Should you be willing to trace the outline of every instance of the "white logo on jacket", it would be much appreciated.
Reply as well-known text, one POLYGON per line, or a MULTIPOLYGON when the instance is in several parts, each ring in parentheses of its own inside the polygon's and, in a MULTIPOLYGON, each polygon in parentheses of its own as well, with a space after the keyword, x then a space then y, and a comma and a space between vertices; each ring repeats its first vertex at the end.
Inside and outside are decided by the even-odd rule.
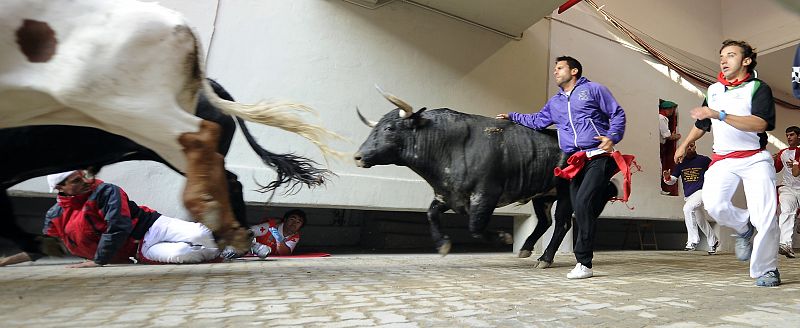
POLYGON ((589 100, 589 97, 588 90, 581 90, 578 96, 578 99, 581 100, 585 101, 589 100))

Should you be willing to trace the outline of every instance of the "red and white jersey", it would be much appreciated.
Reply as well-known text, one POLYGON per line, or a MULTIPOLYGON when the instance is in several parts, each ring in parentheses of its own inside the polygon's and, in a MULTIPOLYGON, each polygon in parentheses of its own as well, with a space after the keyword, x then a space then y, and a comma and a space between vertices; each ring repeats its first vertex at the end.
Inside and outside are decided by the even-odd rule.
POLYGON ((794 162, 796 161, 800 161, 800 151, 794 147, 791 147, 780 150, 775 162, 776 172, 783 172, 783 181, 780 183, 783 185, 788 186, 794 189, 800 190, 800 177, 794 177, 791 172, 792 167, 785 164, 790 161, 794 162))
MULTIPOLYGON (((268 229, 275 226, 279 231, 283 232, 283 223, 278 223, 281 219, 271 218, 266 222, 249 227, 255 236, 256 242, 266 245, 271 248, 271 254, 277 254, 277 245, 274 238, 268 229)), ((300 239, 300 232, 289 236, 284 236, 284 241, 289 248, 293 251, 300 239)))

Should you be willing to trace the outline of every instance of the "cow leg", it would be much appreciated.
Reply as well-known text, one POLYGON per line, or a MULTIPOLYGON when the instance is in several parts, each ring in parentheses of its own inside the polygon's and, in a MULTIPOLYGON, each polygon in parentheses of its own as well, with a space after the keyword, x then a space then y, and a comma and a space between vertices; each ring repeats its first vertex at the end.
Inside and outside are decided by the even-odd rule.
POLYGON ((566 235, 567 231, 571 230, 572 222, 573 209, 569 192, 569 183, 565 181, 560 181, 557 187, 558 200, 556 204, 554 233, 549 243, 542 256, 538 259, 537 268, 546 268, 552 265, 556 253, 566 235))
POLYGON ((554 197, 541 197, 533 200, 533 205, 534 213, 537 219, 537 223, 535 229, 527 238, 521 248, 518 256, 521 258, 526 258, 531 256, 535 244, 549 228, 552 224, 552 218, 550 214, 550 209, 554 201, 554 197))
POLYGON ((430 231, 436 247, 439 253, 443 256, 448 254, 452 246, 449 236, 441 233, 440 214, 450 209, 446 204, 435 199, 431 203, 427 212, 428 222, 429 220, 430 231))
POLYGON ((243 251, 249 248, 251 241, 251 234, 236 221, 232 210, 224 172, 224 157, 216 151, 220 131, 219 124, 207 121, 201 121, 199 132, 184 133, 179 137, 179 141, 183 148, 187 161, 186 176, 187 180, 183 196, 185 206, 195 219, 207 226, 211 229, 220 248, 230 245, 239 251, 243 251))

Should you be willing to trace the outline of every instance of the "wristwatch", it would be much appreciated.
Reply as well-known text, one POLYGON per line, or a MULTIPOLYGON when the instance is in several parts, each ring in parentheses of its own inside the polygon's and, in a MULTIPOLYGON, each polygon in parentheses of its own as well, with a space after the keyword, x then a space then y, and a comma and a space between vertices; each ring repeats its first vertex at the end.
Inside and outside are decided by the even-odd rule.
POLYGON ((725 111, 724 110, 720 110, 719 113, 719 120, 721 121, 725 121, 727 115, 725 111))

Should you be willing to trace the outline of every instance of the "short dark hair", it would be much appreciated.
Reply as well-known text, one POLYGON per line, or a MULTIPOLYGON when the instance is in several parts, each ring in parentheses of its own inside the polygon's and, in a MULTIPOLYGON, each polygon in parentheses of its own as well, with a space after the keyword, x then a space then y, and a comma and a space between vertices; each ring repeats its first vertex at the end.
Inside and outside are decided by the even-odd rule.
POLYGON ((800 127, 796 126, 791 126, 787 128, 786 129, 785 133, 788 133, 793 132, 798 135, 800 135, 800 127))
POLYGON ((560 61, 566 61, 569 68, 572 69, 577 69, 578 71, 576 75, 576 78, 580 78, 582 75, 582 66, 580 62, 576 59, 572 57, 568 56, 560 56, 558 57, 557 57, 555 62, 557 63, 560 61))
POLYGON ((299 209, 293 209, 284 213, 283 219, 286 220, 292 215, 296 215, 302 219, 302 225, 299 227, 302 228, 306 223, 306 213, 303 211, 299 209))
POLYGON ((748 65, 748 73, 753 73, 755 68, 757 64, 757 54, 754 48, 745 41, 728 39, 722 42, 722 46, 719 51, 720 53, 725 47, 732 46, 737 46, 741 48, 743 52, 743 58, 751 58, 751 64, 748 65))

